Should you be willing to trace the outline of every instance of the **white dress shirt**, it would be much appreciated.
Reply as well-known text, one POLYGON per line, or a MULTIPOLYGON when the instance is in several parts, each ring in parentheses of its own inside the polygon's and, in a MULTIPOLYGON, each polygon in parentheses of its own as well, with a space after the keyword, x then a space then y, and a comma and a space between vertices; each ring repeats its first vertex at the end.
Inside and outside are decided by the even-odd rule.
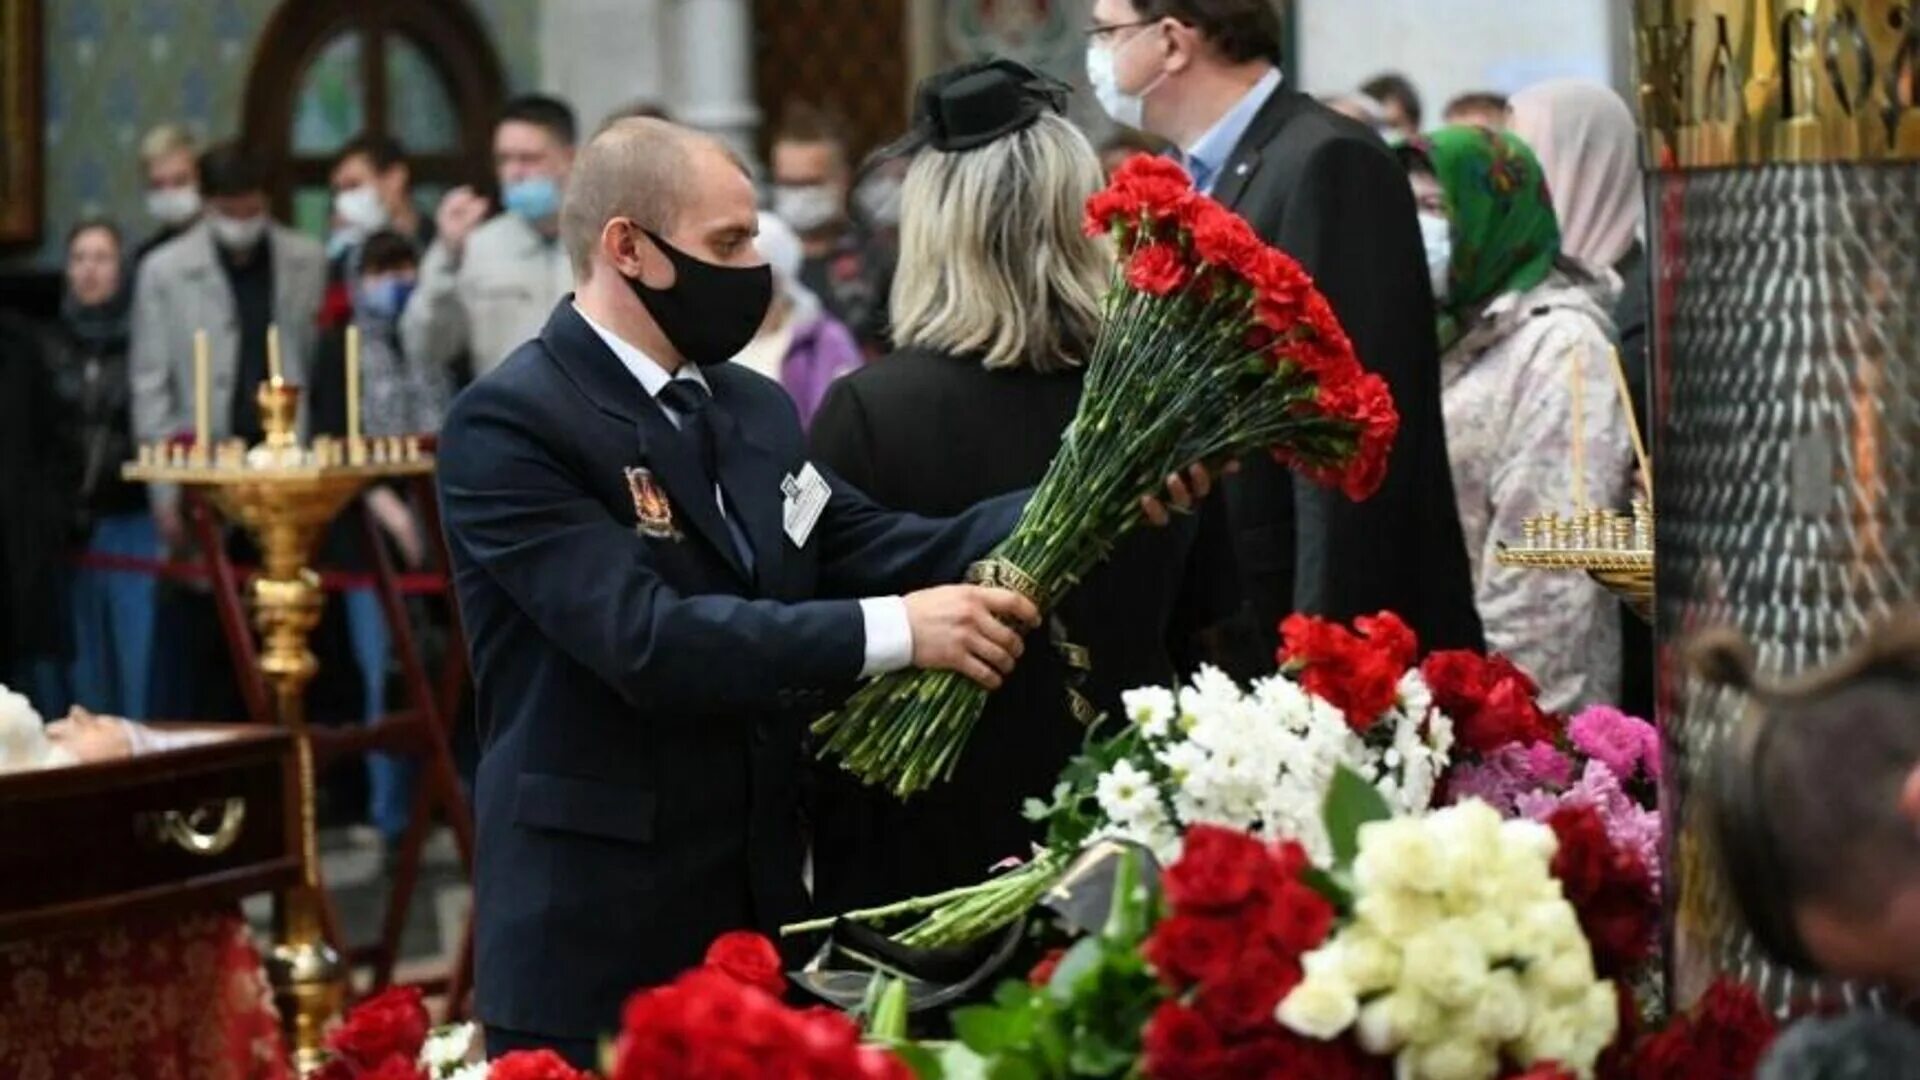
MULTIPOLYGON (((859 602, 864 624, 864 660, 860 676, 869 677, 903 669, 911 664, 913 652, 911 627, 903 597, 891 596, 863 599, 859 602)), ((671 380, 684 379, 698 383, 705 392, 712 393, 698 365, 684 363, 679 370, 671 373, 644 352, 588 316, 576 303, 574 309, 636 379, 662 412, 677 429, 683 420, 676 411, 659 401, 659 393, 671 380)), ((721 490, 716 482, 715 496, 724 519, 727 511, 721 490)))

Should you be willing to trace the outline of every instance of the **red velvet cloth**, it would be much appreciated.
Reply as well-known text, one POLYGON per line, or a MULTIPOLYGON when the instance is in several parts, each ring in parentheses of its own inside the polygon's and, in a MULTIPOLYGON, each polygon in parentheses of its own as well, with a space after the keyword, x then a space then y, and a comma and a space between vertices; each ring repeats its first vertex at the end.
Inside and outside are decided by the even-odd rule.
POLYGON ((287 1080, 290 1074, 277 1016, 258 953, 246 924, 235 910, 216 910, 176 919, 134 923, 98 931, 61 935, 0 946, 0 1076, 10 1080, 287 1080))

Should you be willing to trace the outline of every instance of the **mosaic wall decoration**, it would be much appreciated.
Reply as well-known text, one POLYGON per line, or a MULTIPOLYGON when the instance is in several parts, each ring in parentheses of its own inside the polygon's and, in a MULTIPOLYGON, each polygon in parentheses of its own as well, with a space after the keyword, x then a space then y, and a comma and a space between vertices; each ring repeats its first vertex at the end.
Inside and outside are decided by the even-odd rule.
MULTIPOLYGON (((152 227, 143 210, 143 190, 137 156, 140 137, 156 124, 173 120, 212 140, 232 136, 238 130, 249 65, 260 35, 280 0, 55 0, 44 7, 45 224, 39 249, 7 258, 9 264, 57 265, 62 237, 75 221, 94 214, 110 217, 137 239, 152 227)), ((513 92, 537 87, 539 0, 468 0, 489 30, 513 92)), ((296 123, 302 138, 339 141, 353 133, 352 100, 337 80, 352 77, 353 68, 329 64, 313 76, 313 96, 296 123)), ((418 109, 423 130, 445 127, 430 114, 447 108, 444 98, 433 100, 439 86, 409 75, 424 70, 424 58, 393 49, 386 59, 397 106, 407 112, 418 109)))

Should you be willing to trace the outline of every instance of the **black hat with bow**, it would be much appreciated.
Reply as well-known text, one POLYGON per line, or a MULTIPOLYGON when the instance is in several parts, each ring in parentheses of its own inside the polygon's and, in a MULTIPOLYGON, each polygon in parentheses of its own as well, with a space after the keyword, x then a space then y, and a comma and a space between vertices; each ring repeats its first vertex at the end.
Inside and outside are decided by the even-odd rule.
POLYGON ((875 153, 875 160, 912 155, 925 147, 951 153, 975 149, 1031 126, 1044 112, 1064 113, 1070 92, 1068 84, 1010 59, 992 58, 961 65, 924 79, 916 89, 914 115, 909 133, 875 153))

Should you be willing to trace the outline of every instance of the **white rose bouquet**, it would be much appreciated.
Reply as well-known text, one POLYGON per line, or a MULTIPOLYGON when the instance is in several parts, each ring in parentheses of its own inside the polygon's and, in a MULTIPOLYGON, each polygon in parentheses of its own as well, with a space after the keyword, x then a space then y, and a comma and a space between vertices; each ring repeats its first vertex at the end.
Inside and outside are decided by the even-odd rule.
POLYGON ((1487 804, 1471 801, 1416 817, 1395 817, 1360 825, 1351 875, 1352 917, 1325 946, 1302 958, 1306 978, 1281 1001, 1276 1017, 1284 1026, 1302 1035, 1329 1040, 1353 1028, 1363 1050, 1397 1057, 1398 1076, 1427 1080, 1481 1080, 1499 1075, 1503 1061, 1529 1066, 1551 1062, 1586 1078, 1617 1033, 1617 997, 1612 984, 1598 979, 1577 915, 1549 869, 1557 841, 1549 827, 1527 820, 1504 820, 1487 804))

